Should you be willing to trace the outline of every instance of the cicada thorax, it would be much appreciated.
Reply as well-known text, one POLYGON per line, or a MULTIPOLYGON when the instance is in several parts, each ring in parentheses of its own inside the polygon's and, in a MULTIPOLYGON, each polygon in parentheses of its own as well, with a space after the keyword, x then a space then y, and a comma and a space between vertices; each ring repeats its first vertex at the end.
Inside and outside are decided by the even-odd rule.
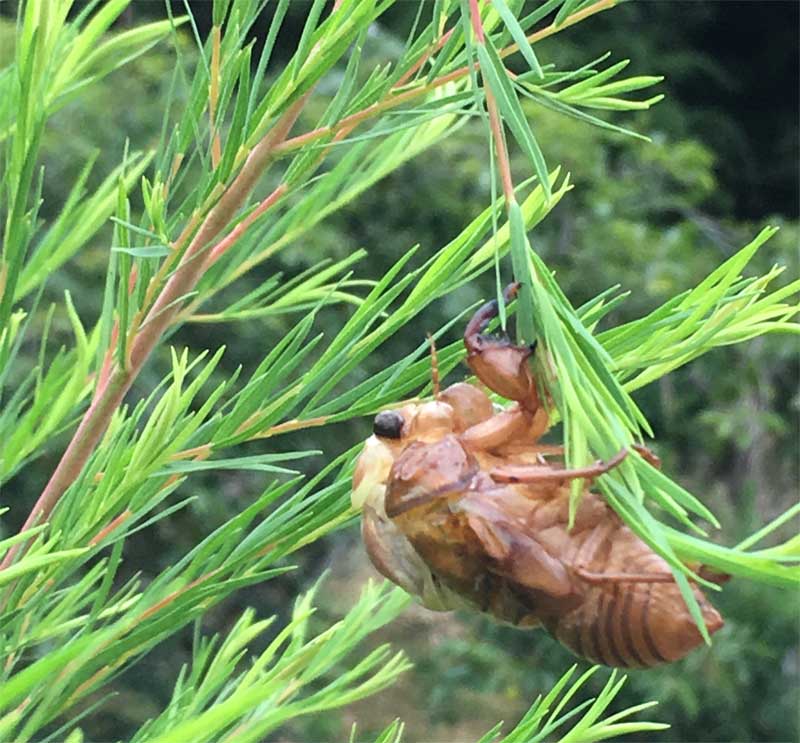
MULTIPOLYGON (((494 498, 503 505, 505 518, 512 514, 511 491, 502 496, 497 486, 481 467, 479 459, 453 434, 433 444, 411 443, 395 462, 388 479, 384 504, 387 515, 442 586, 460 596, 465 604, 491 615, 501 621, 521 626, 537 626, 540 620, 531 609, 532 592, 522 590, 497 571, 504 560, 487 553, 487 533, 478 533, 475 518, 493 515, 481 513, 494 498)), ((496 545, 500 551, 507 547, 513 552, 514 534, 497 532, 489 538, 509 543, 496 545)), ((531 506, 525 498, 517 498, 517 517, 522 527, 531 506)), ((513 556, 509 551, 507 570, 512 572, 527 563, 523 555, 513 556)), ((368 548, 374 563, 378 550, 368 548)), ((553 559, 553 567, 560 568, 558 561, 553 559)))

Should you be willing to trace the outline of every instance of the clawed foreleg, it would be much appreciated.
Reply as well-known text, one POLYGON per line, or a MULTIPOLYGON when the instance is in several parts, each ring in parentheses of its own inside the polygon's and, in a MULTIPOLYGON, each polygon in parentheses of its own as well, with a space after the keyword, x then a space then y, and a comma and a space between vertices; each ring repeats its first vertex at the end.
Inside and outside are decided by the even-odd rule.
MULTIPOLYGON (((533 346, 518 346, 506 339, 500 339, 483 335, 483 331, 491 319, 497 316, 499 309, 497 301, 491 301, 480 308, 471 319, 465 330, 464 341, 467 352, 467 363, 475 374, 488 388, 509 400, 515 400, 529 412, 534 413, 539 409, 540 405, 535 383, 528 364, 528 360, 532 352, 533 346)), ((507 302, 517 294, 519 283, 513 283, 507 287, 504 293, 504 301, 507 302)))
MULTIPOLYGON (((485 343, 496 343, 495 339, 489 339, 482 335, 491 320, 497 317, 499 310, 497 300, 491 300, 478 309, 465 328, 464 338, 467 349, 470 353, 479 353, 485 343)), ((517 281, 506 287, 503 293, 503 299, 506 304, 515 297, 520 285, 517 281)))

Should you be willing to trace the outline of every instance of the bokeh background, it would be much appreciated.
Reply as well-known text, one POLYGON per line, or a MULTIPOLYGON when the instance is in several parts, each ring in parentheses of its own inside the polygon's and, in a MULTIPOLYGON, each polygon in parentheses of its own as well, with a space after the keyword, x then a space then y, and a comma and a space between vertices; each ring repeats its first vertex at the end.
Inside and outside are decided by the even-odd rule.
MULTIPOLYGON (((532 124, 550 164, 562 163, 577 185, 531 237, 576 306, 615 283, 632 292, 604 327, 638 317, 701 278, 768 223, 783 229, 756 257, 756 271, 784 263, 789 277, 798 277, 798 68, 798 2, 675 2, 626 3, 536 47, 540 60, 577 66, 611 49, 614 59, 631 58, 631 74, 664 74, 664 103, 619 121, 653 138, 650 145, 532 109, 532 124)), ((723 522, 718 539, 732 545, 798 499, 798 344, 793 336, 775 336, 711 353, 635 395, 656 431, 655 447, 667 471, 708 503, 723 522)), ((546 635, 497 626, 476 616, 431 613, 413 606, 379 638, 405 650, 417 665, 398 686, 342 714, 312 719, 280 734, 279 741, 340 741, 355 720, 365 736, 398 715, 407 722, 407 741, 475 741, 500 718, 514 723, 537 694, 547 690, 574 659, 546 635)), ((733 580, 716 602, 728 621, 711 647, 667 668, 631 673, 618 705, 660 700, 651 718, 671 723, 671 730, 647 738, 654 741, 797 741, 800 597, 772 588, 733 580)), ((486 134, 478 122, 470 124, 385 180, 234 289, 240 295, 279 270, 289 278, 326 257, 340 258, 363 246, 370 253, 359 269, 361 276, 376 277, 413 244, 420 243, 420 260, 454 237, 490 200, 486 134)), ((93 177, 99 181, 119 162, 126 138, 135 150, 155 143, 175 55, 163 44, 92 88, 89 95, 58 113, 47 133, 44 218, 55 215, 84 159, 100 150, 93 177)), ((295 595, 329 571, 321 590, 320 624, 344 613, 371 572, 353 525, 297 555, 297 572, 242 592, 208 616, 207 631, 224 631, 245 606, 255 606, 261 616, 288 613, 295 595)), ((130 539, 125 556, 128 573, 156 574, 264 488, 256 473, 225 473, 190 480, 194 504, 130 539)), ((114 682, 117 695, 81 723, 89 740, 123 738, 164 706, 181 665, 191 657, 191 634, 182 632, 114 682)), ((249 324, 186 326, 173 340, 199 349, 227 344, 226 371, 253 368, 293 318, 285 316, 249 324)), ((55 297, 70 289, 85 323, 94 321, 101 302, 110 235, 103 234, 50 282, 47 291, 55 297)), ((373 356, 363 375, 394 361, 419 343, 422 329, 433 329, 494 289, 492 276, 445 299, 373 356)), ((270 445, 321 449, 330 457, 369 435, 369 420, 306 432, 270 445)), ((376 64, 394 57, 414 16, 416 3, 400 3, 371 37, 367 51, 376 64)), ((57 448, 8 487, 20 520, 57 460, 57 448)), ((275 70, 289 57, 300 34, 308 3, 293 0, 272 63, 275 70)), ((163 2, 135 2, 124 21, 131 24, 166 15, 163 2)), ((0 8, 0 58, 11 50, 11 7, 0 8)), ((202 36, 210 26, 211 2, 189 1, 202 36)), ((345 306, 321 314, 321 330, 333 331, 350 311, 345 306)), ((140 395, 160 378, 157 362, 146 369, 131 395, 140 395)), ((317 89, 319 111, 338 82, 334 75, 317 89)), ((184 35, 185 59, 193 59, 193 40, 184 35)), ((306 463, 309 473, 321 468, 321 461, 306 463)), ((55 328, 68 343, 69 327, 55 328)), ((521 158, 515 172, 526 176, 521 158)))

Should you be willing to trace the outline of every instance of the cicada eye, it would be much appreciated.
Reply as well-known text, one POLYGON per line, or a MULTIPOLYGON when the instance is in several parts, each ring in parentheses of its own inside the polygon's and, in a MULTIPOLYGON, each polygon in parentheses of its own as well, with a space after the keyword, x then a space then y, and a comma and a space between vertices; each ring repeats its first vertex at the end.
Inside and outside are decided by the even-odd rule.
POLYGON ((373 432, 376 436, 386 438, 397 439, 401 438, 404 421, 403 417, 398 411, 384 411, 377 414, 374 420, 373 427, 373 432))

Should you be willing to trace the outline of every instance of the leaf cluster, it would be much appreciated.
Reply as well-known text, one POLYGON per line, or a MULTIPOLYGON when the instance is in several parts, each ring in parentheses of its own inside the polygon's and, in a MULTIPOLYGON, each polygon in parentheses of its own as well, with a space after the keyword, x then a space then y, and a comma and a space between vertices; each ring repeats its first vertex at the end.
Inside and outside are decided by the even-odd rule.
MULTIPOLYGON (((239 589, 283 574, 288 556, 357 517, 348 500, 356 446, 325 463, 309 448, 244 455, 234 447, 364 416, 427 392, 430 373, 426 344, 365 380, 353 382, 362 364, 434 302, 500 264, 507 255, 523 288, 516 310, 521 335, 541 341, 536 367, 563 426, 569 461, 609 455, 641 438, 648 425, 629 393, 709 350, 770 332, 794 332, 796 283, 771 291, 777 272, 743 279, 743 270, 770 233, 769 229, 701 283, 639 321, 598 334, 595 325, 623 299, 607 292, 575 310, 527 237, 571 189, 569 176, 547 164, 519 97, 606 128, 588 109, 636 110, 654 104, 620 97, 658 82, 658 77, 615 79, 625 64, 564 70, 539 62, 530 41, 554 35, 611 4, 551 0, 518 21, 520 2, 483 3, 484 40, 472 40, 466 3, 421 3, 414 27, 398 59, 370 71, 360 65, 372 24, 393 5, 392 0, 344 0, 325 16, 323 0, 312 2, 294 56, 274 78, 266 72, 289 2, 278 0, 263 50, 248 40, 262 5, 251 0, 214 1, 212 32, 203 41, 190 17, 174 18, 107 35, 130 0, 92 3, 72 18, 70 0, 31 0, 21 5, 14 61, 0 74, 0 135, 5 143, 0 208, 4 217, 0 311, 0 380, 5 404, 0 419, 0 483, 34 465, 61 432, 73 437, 22 532, 3 541, 0 721, 0 736, 30 741, 103 689, 136 661, 239 589), (310 269, 285 281, 269 260, 347 207, 382 178, 483 113, 493 90, 504 121, 528 160, 533 176, 484 210, 438 251, 409 247, 382 276, 370 276, 366 250, 338 260, 316 255, 310 269), (77 176, 58 217, 45 225, 39 214, 45 172, 36 168, 48 117, 117 68, 166 38, 173 40, 177 57, 157 144, 141 153, 124 148, 119 166, 86 194, 92 159, 77 176), (187 506, 193 498, 173 495, 200 471, 236 469, 267 474, 264 491, 149 583, 121 571, 126 539, 187 506), (253 322, 277 318, 294 321, 250 373, 220 371, 223 348, 197 352, 169 348, 167 372, 141 399, 127 394, 147 360, 185 323, 253 322), (51 274, 76 256, 109 220, 113 224, 101 313, 89 325, 80 320, 68 293, 62 302, 75 342, 54 352, 48 331, 55 310, 40 311, 41 293, 51 274), (336 71, 340 85, 302 135, 288 136, 322 80, 336 71), (318 320, 333 304, 350 306, 349 319, 329 339, 316 331, 318 320), (502 61, 519 48, 531 71, 514 76, 502 61), (193 30, 197 49, 190 58, 176 38, 182 25, 193 30), (258 273, 261 285, 228 301, 239 281, 258 273), (24 368, 24 343, 39 333, 37 361, 24 368), (139 185, 141 209, 131 194, 139 185)), ((396 592, 370 588, 341 622, 307 640, 311 596, 300 599, 286 628, 241 672, 248 646, 270 627, 247 611, 223 640, 196 640, 193 666, 180 672, 171 704, 136 733, 134 740, 260 738, 281 724, 379 691, 406 668, 405 660, 382 647, 358 662, 344 661, 365 636, 394 617, 406 600, 396 592)), ((698 560, 735 574, 789 586, 798 582, 797 541, 765 550, 713 546, 692 518, 715 519, 704 503, 633 454, 619 472, 600 480, 603 493, 628 524, 670 562, 692 608, 685 560, 698 560), (667 524, 651 514, 650 505, 673 519, 667 524), (688 536, 674 522, 702 536, 688 536)), ((561 714, 586 677, 565 691, 570 673, 529 712, 507 741, 547 736, 570 719, 564 740, 594 740, 655 726, 619 722, 628 712, 600 719, 621 684, 613 676, 600 697, 561 714)), ((464 349, 452 343, 439 351, 443 374, 459 364, 464 349)), ((458 315, 436 330, 436 338, 463 321, 458 315)), ((401 727, 394 723, 378 739, 395 740, 401 727)))

